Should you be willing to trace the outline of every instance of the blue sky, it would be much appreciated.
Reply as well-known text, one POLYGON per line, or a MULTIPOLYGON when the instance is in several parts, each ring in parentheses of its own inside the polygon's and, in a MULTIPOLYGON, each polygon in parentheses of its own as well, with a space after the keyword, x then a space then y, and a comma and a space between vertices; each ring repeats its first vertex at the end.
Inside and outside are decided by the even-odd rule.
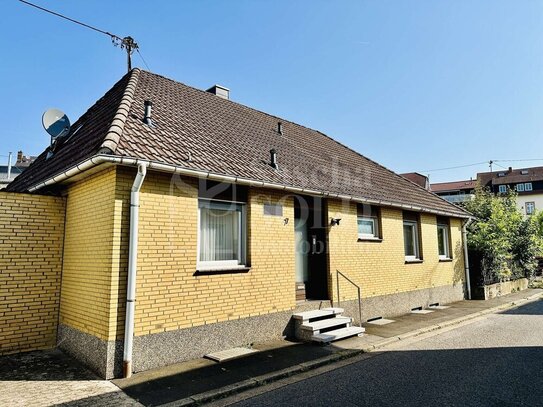
MULTIPOLYGON (((430 1, 260 1, 256 0, 194 1, 114 1, 34 0, 39 4, 121 36, 132 35, 140 45, 141 52, 152 71, 204 90, 216 82, 231 88, 231 99, 324 132, 365 155, 398 172, 422 171, 496 160, 542 159, 528 162, 496 162, 502 166, 543 166, 543 0, 430 1)), ((41 125, 41 115, 48 107, 60 107, 74 121, 125 73, 125 54, 102 35, 44 13, 14 0, 2 1, 0 85, 3 125, 0 131, 0 160, 5 163, 8 151, 39 154, 50 142, 41 125)), ((473 177, 477 171, 489 170, 486 164, 430 173, 433 182, 473 177)), ((146 68, 138 55, 134 55, 134 65, 146 68)))

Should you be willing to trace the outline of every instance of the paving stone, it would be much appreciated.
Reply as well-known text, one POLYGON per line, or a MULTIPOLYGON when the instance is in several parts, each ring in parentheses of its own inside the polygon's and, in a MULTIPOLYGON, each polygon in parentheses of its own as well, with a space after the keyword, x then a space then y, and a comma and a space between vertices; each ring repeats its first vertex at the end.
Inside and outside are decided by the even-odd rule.
POLYGON ((105 407, 113 406, 134 407, 142 405, 128 396, 112 383, 105 380, 100 380, 97 376, 75 361, 56 349, 52 351, 40 351, 4 356, 0 357, 0 406, 26 407, 59 406, 70 406, 79 407, 90 406, 105 407))

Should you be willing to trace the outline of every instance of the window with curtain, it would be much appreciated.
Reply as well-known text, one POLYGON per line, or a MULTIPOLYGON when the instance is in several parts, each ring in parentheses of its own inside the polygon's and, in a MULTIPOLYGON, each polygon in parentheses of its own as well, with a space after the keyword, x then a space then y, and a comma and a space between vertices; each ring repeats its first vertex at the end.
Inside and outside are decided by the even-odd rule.
POLYGON ((199 241, 198 268, 226 268, 245 264, 245 208, 243 204, 226 202, 219 202, 204 200, 199 200, 199 241))

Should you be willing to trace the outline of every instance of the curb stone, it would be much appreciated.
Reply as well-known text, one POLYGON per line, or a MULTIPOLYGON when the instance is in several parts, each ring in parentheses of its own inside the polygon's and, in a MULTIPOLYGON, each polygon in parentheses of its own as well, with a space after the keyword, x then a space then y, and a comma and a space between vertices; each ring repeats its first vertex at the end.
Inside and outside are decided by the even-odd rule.
POLYGON ((371 352, 397 342, 422 335, 423 334, 460 324, 460 323, 503 310, 519 306, 523 304, 537 299, 543 297, 543 293, 538 293, 525 298, 505 303, 482 311, 478 311, 449 321, 405 333, 396 337, 387 338, 366 348, 361 349, 340 351, 331 355, 327 356, 253 378, 217 389, 191 396, 186 398, 162 405, 162 407, 179 407, 198 406, 208 402, 227 397, 237 393, 267 384, 291 376, 308 371, 346 359, 352 358, 361 354, 371 352))

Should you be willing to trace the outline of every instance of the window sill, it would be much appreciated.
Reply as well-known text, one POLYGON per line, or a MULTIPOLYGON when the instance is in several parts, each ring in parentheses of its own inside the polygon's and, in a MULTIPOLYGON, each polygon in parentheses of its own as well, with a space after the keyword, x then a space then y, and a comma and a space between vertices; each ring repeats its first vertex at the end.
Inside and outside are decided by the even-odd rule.
POLYGON ((423 260, 421 259, 405 259, 405 264, 416 264, 423 263, 423 260))
POLYGON ((382 242, 383 240, 382 238, 372 237, 358 237, 358 242, 382 242))
POLYGON ((451 262, 454 260, 451 258, 441 258, 440 257, 439 262, 451 262))
POLYGON ((230 267, 205 268, 199 269, 193 274, 194 276, 213 275, 227 274, 248 273, 251 269, 251 267, 245 266, 234 266, 230 267))

